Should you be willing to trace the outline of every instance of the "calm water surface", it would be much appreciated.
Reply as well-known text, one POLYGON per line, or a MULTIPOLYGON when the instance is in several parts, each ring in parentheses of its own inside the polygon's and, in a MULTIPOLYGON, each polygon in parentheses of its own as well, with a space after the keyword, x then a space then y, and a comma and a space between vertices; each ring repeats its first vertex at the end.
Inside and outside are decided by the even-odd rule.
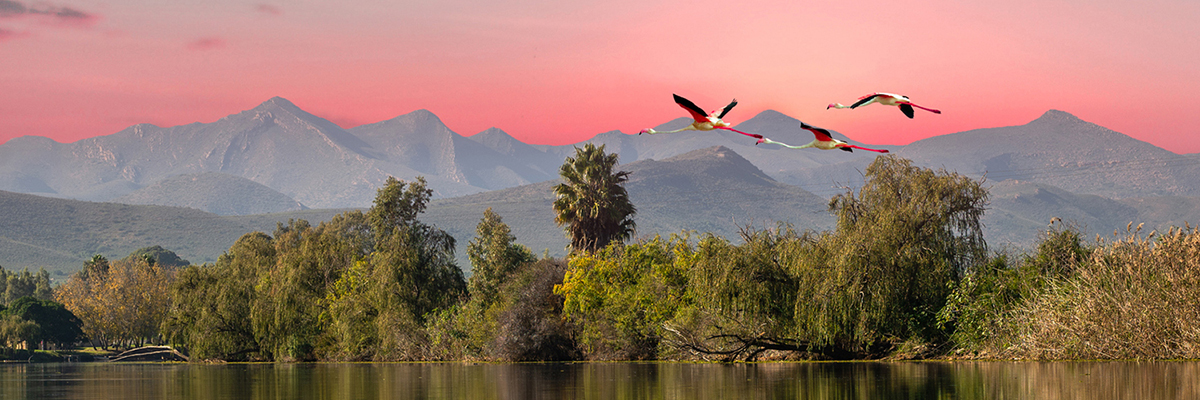
POLYGON ((1075 399, 1200 399, 1200 362, 900 362, 854 362, 850 363, 773 363, 751 364, 628 363, 509 364, 408 363, 228 364, 224 365, 88 363, 32 364, 0 364, 0 399, 558 399, 1075 399))

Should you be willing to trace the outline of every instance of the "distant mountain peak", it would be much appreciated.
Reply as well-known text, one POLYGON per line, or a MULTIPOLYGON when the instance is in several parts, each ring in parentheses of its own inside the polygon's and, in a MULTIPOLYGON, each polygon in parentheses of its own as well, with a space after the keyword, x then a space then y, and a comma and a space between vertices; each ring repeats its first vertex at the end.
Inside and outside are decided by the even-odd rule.
POLYGON ((386 120, 370 124, 369 123, 353 129, 360 131, 365 130, 360 128, 374 128, 402 126, 406 129, 418 129, 417 127, 424 127, 448 131, 450 130, 437 115, 426 109, 419 109, 386 120))
POLYGON ((489 137, 495 136, 496 137, 512 137, 504 131, 496 127, 490 127, 472 136, 489 137))
POLYGON ((767 109, 757 114, 749 119, 759 119, 763 121, 775 121, 798 122, 798 120, 792 117, 780 112, 775 110, 767 109))
POLYGON ((733 162, 742 163, 742 162, 749 163, 749 161, 745 160, 742 156, 731 149, 722 145, 703 148, 667 158, 661 161, 676 161, 698 159, 726 158, 733 162))
POLYGON ((1041 116, 1030 123, 1068 123, 1087 122, 1071 114, 1064 111, 1051 109, 1047 111, 1041 116))
POLYGON ((278 107, 290 109, 299 109, 296 105, 290 101, 282 97, 276 96, 265 101, 254 109, 263 109, 273 107, 278 107))

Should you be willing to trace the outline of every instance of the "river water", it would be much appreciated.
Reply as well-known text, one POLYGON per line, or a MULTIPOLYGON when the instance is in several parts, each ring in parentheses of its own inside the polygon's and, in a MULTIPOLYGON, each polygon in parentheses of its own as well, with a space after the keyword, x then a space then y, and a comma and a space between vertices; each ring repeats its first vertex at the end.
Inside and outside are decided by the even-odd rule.
POLYGON ((0 364, 0 399, 473 399, 1200 399, 1200 362, 872 362, 713 364, 675 363, 533 363, 527 364, 409 363, 202 364, 167 363, 96 363, 0 364))

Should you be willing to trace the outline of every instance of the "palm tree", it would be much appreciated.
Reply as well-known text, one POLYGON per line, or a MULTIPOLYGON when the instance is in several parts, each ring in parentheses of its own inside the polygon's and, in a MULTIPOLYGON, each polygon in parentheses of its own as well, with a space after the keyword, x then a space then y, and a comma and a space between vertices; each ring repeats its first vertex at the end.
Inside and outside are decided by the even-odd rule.
POLYGON ((574 157, 568 157, 560 169, 563 182, 553 187, 557 198, 552 206, 556 214, 555 221, 560 226, 566 226, 567 235, 571 240, 571 249, 592 252, 608 245, 613 240, 623 241, 632 237, 636 226, 632 216, 637 212, 623 185, 628 179, 629 171, 614 171, 618 158, 617 154, 606 154, 604 144, 599 147, 588 143, 583 149, 576 147, 574 157))

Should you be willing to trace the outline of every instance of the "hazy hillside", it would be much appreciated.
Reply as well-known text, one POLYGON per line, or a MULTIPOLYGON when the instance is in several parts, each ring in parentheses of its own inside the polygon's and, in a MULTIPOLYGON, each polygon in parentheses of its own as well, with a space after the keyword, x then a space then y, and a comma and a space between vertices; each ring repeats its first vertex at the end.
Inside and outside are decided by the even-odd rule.
POLYGON ((307 219, 315 223, 331 219, 339 210, 305 210, 286 213, 245 216, 222 216, 190 208, 76 201, 0 191, 0 244, 0 264, 9 270, 44 267, 51 271, 73 272, 79 269, 83 261, 95 254, 101 254, 111 259, 122 258, 138 248, 159 245, 194 263, 213 262, 243 234, 254 231, 273 232, 277 222, 285 222, 292 218, 307 219))
POLYGON ((914 160, 919 165, 940 166, 977 177, 986 172, 990 180, 1016 179, 1044 183, 1074 192, 1100 195, 1113 198, 1123 198, 1174 195, 1200 196, 1200 162, 1194 157, 1182 156, 1111 130, 1079 119, 1062 111, 1052 110, 1026 125, 975 130, 933 137, 912 143, 897 151, 897 155, 914 160))
POLYGON ((0 264, 10 269, 28 267, 47 266, 49 270, 75 270, 85 260, 96 254, 120 258, 139 248, 159 244, 194 262, 214 261, 221 251, 212 251, 222 247, 226 248, 247 229, 238 222, 222 218, 214 214, 188 208, 157 206, 139 206, 111 203, 100 203, 58 199, 0 191, 0 207, 5 217, 0 219, 0 264))
POLYGON ((1038 232, 1045 230, 1051 219, 1057 217, 1091 233, 1110 233, 1117 227, 1123 228, 1131 221, 1144 221, 1137 208, 1118 201, 1095 195, 1073 193, 1054 186, 1026 181, 1007 180, 988 185, 991 203, 984 219, 985 236, 989 242, 998 244, 1006 242, 1027 245, 1034 243, 1038 232))
POLYGON ((221 215, 242 215, 263 214, 301 210, 307 208, 285 195, 248 179, 216 172, 203 172, 194 174, 184 174, 166 178, 146 187, 112 200, 112 202, 141 205, 160 205, 193 208, 221 215))

